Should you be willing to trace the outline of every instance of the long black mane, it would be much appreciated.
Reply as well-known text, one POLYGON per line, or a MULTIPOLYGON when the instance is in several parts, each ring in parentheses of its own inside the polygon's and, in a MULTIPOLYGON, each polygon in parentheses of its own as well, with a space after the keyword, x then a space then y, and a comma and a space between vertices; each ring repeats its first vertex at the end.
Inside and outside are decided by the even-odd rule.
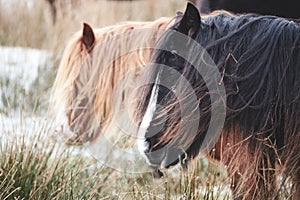
MULTIPOLYGON (((258 139, 271 138, 277 149, 285 148, 291 142, 289 138, 295 138, 299 139, 300 125, 300 76, 300 27, 299 23, 275 16, 263 16, 252 14, 237 16, 225 12, 202 18, 197 32, 193 33, 193 39, 199 43, 208 53, 215 63, 221 75, 220 82, 224 83, 226 94, 226 121, 223 129, 228 131, 236 127, 238 128, 242 138, 252 137, 258 139)), ((193 157, 197 155, 210 120, 211 104, 208 92, 207 85, 203 78, 191 64, 180 59, 176 65, 170 65, 187 79, 192 86, 198 98, 199 108, 202 113, 198 130, 198 136, 188 143, 192 144, 187 151, 188 156, 193 157)), ((159 104, 166 105, 169 117, 164 128, 149 140, 156 145, 170 143, 174 140, 186 141, 190 139, 188 134, 179 136, 176 131, 180 120, 178 106, 174 95, 167 94, 162 92, 159 104)), ((166 58, 171 57, 170 53, 159 49, 167 43, 172 47, 172 32, 167 32, 161 39, 153 56, 153 63, 165 64, 166 58)), ((143 88, 139 97, 138 116, 144 116, 153 84, 143 88)), ((159 70, 159 66, 150 68, 145 74, 144 82, 153 82, 159 70)), ((189 60, 202 56, 201 53, 189 48, 189 60)), ((170 29, 178 31, 180 24, 176 24, 170 29)), ((172 79, 169 77, 161 77, 165 79, 172 79)), ((180 80, 173 84, 180 84, 180 80)))
MULTIPOLYGON (((238 124, 243 127, 248 132, 277 129, 280 124, 284 126, 283 121, 293 118, 295 119, 299 117, 300 113, 292 113, 296 116, 291 116, 286 108, 291 109, 291 102, 299 102, 300 81, 299 77, 300 73, 300 27, 298 23, 280 18, 265 16, 247 15, 238 17, 225 14, 221 14, 216 16, 202 19, 201 27, 195 39, 198 42, 205 48, 215 62, 219 70, 222 75, 227 95, 227 107, 228 117, 238 121, 238 124)), ((299 132, 299 122, 292 125, 294 126, 289 126, 295 133, 299 132)), ((300 110, 296 107, 291 110, 300 110)))
MULTIPOLYGON (((218 68, 222 76, 227 96, 227 121, 233 121, 238 124, 247 133, 275 132, 282 131, 287 124, 289 124, 290 134, 295 134, 300 132, 300 123, 293 119, 298 119, 300 115, 299 103, 300 87, 300 47, 300 25, 295 22, 272 16, 262 16, 251 14, 240 16, 236 16, 226 13, 222 13, 215 16, 208 17, 201 20, 201 24, 199 30, 194 39, 205 49, 214 61, 218 68)), ((195 68, 185 63, 185 67, 177 70, 185 77, 186 77, 196 90, 203 95, 203 90, 205 83, 195 68)), ((163 59, 169 54, 161 50, 157 50, 153 58, 153 63, 163 63, 163 59)), ((170 35, 167 32, 158 45, 165 45, 165 41, 169 39, 170 35)), ((191 49, 190 56, 194 57, 201 56, 191 49)), ((148 72, 148 78, 155 77, 155 73, 150 76, 148 72)), ((170 29, 177 30, 178 24, 170 29)), ((173 102, 169 98, 169 102, 173 102)), ((150 69, 155 71, 155 68, 150 69)))

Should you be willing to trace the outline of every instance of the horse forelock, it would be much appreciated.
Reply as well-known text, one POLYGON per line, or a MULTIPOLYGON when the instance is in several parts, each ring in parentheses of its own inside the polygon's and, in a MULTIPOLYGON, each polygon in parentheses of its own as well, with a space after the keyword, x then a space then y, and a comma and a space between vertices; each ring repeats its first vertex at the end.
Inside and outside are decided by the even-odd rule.
POLYGON ((149 60, 151 49, 157 39, 166 27, 169 26, 171 19, 169 18, 161 18, 152 22, 126 22, 116 25, 106 33, 107 37, 103 39, 101 43, 94 50, 94 54, 99 56, 93 57, 93 62, 95 62, 99 69, 98 74, 99 74, 98 79, 95 106, 96 113, 109 122, 114 110, 119 110, 122 103, 127 101, 130 96, 129 95, 136 86, 138 77, 139 77, 144 66, 149 60))
POLYGON ((81 37, 79 32, 75 34, 68 42, 64 50, 62 58, 59 65, 56 78, 54 84, 52 88, 52 96, 51 94, 52 100, 50 101, 54 104, 53 106, 55 111, 60 111, 64 112, 67 102, 70 97, 70 93, 72 92, 72 86, 79 74, 81 67, 83 63, 83 58, 89 52, 85 52, 80 41, 81 37))

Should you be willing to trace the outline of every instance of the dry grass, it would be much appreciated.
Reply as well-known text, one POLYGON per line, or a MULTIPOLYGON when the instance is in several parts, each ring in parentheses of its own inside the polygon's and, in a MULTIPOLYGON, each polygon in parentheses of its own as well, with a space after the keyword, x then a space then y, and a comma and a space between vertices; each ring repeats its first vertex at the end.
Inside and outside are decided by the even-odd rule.
POLYGON ((42 48, 52 50, 61 50, 72 33, 81 29, 83 22, 87 22, 96 27, 102 27, 108 25, 115 24, 124 21, 128 21, 132 20, 136 21, 153 20, 163 16, 174 16, 176 10, 185 10, 185 0, 169 0, 165 1, 151 0, 142 0, 130 2, 123 2, 100 0, 82 0, 74 5, 69 2, 72 0, 58 0, 57 9, 57 22, 53 25, 52 18, 49 4, 45 1, 33 0, 33 5, 28 5, 28 1, 17 0, 11 1, 12 6, 7 9, 6 2, 0 0, 0 22, 1 26, 0 35, 0 44, 7 46, 26 46, 38 48, 42 48))
POLYGON ((162 179, 154 178, 153 173, 147 173, 133 174, 115 170, 106 166, 102 166, 92 157, 85 153, 86 149, 83 147, 69 147, 62 144, 57 136, 54 135, 53 126, 50 122, 43 119, 37 119, 29 115, 21 114, 19 117, 11 117, 5 118, 0 115, 0 123, 3 132, 2 137, 6 142, 0 142, 0 199, 43 199, 45 200, 60 199, 147 199, 151 200, 158 199, 230 199, 230 192, 228 192, 228 178, 215 166, 210 166, 205 159, 199 159, 188 172, 183 172, 178 168, 168 171, 162 179), (11 125, 7 125, 9 121, 11 125))

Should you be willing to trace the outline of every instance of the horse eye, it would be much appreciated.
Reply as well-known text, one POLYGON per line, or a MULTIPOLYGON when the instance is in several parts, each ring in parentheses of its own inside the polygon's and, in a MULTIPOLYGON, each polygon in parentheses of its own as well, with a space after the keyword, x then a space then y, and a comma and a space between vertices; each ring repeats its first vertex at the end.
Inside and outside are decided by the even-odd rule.
POLYGON ((169 61, 172 62, 173 62, 177 60, 177 51, 176 50, 172 50, 171 52, 170 50, 170 54, 169 61))
POLYGON ((164 57, 163 58, 163 62, 167 64, 174 64, 176 63, 178 58, 177 53, 177 51, 175 50, 170 50, 172 51, 167 51, 164 57))

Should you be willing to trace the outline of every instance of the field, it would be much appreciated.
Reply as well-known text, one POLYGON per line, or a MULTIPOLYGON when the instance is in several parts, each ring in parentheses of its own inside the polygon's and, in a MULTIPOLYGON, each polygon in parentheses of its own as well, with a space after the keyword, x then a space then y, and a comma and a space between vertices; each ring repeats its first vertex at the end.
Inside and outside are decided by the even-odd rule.
MULTIPOLYGON (((166 172, 163 178, 156 178, 152 172, 138 173, 128 172, 106 165, 93 157, 89 152, 86 146, 71 146, 65 145, 55 131, 57 122, 48 114, 49 108, 49 95, 63 50, 67 41, 74 32, 81 30, 84 21, 98 28, 126 21, 139 21, 152 20, 162 17, 173 17, 177 10, 184 10, 186 1, 182 0, 148 0, 126 1, 122 2, 101 0, 57 0, 55 20, 48 1, 34 0, 29 1, 15 0, 0 0, 0 128, 0 199, 127 199, 223 199, 232 199, 230 189, 230 178, 225 174, 224 166, 201 157, 194 161, 188 171, 184 173, 178 166, 166 172)), ((140 168, 147 168, 146 163, 133 161, 140 168)), ((121 166, 124 158, 120 156, 115 158, 121 166)))

